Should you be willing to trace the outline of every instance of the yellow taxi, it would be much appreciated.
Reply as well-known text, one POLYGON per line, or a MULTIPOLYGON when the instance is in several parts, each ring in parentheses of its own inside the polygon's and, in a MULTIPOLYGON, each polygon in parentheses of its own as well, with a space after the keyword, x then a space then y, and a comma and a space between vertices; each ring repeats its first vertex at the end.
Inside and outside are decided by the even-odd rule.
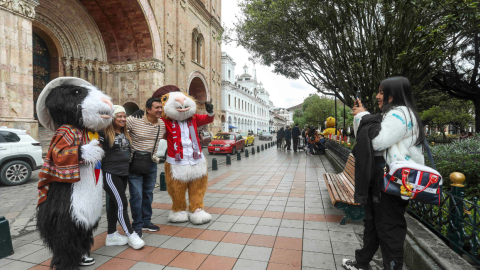
POLYGON ((239 132, 240 135, 244 138, 245 138, 245 146, 255 145, 254 144, 254 136, 253 134, 249 134, 246 132, 239 132))

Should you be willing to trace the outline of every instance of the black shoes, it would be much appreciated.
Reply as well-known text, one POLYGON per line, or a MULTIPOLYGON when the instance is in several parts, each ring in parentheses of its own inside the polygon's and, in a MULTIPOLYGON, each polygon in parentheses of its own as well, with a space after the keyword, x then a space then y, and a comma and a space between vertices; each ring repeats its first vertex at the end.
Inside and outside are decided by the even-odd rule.
POLYGON ((95 260, 94 259, 89 257, 86 255, 85 254, 82 258, 82 260, 79 265, 82 266, 89 266, 95 264, 95 260))
POLYGON ((160 229, 160 227, 155 225, 151 223, 147 225, 144 224, 142 230, 147 231, 156 232, 154 231, 159 231, 160 229))

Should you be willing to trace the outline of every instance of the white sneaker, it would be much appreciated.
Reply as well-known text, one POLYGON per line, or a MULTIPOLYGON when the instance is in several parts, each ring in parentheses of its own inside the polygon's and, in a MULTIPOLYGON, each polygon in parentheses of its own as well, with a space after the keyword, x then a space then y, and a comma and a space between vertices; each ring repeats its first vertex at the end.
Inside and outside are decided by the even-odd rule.
POLYGON ((128 237, 120 234, 117 231, 111 235, 107 235, 106 242, 106 246, 117 246, 126 245, 128 242, 128 237))
POLYGON ((145 244, 145 242, 140 238, 136 232, 133 232, 128 238, 128 244, 134 249, 138 249, 142 248, 145 244))

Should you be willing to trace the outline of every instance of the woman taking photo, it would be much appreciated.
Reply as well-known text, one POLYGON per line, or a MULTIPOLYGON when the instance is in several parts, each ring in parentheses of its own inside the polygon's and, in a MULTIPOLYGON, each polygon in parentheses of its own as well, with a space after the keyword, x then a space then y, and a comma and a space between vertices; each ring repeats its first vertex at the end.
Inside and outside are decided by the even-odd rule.
POLYGON ((100 142, 102 143, 105 155, 102 161, 103 185, 104 189, 109 196, 109 206, 107 210, 108 234, 106 240, 106 246, 125 245, 128 243, 133 249, 140 249, 146 244, 133 230, 127 212, 128 202, 125 193, 128 181, 129 172, 130 146, 131 140, 126 128, 126 115, 124 107, 116 105, 114 107, 113 120, 112 124, 105 129, 100 135, 100 142), (126 236, 119 234, 117 230, 117 220, 125 232, 126 236))
POLYGON ((357 99, 353 108, 354 122, 354 131, 357 138, 357 144, 353 152, 357 162, 371 165, 356 168, 355 179, 356 183, 355 190, 355 202, 361 203, 365 210, 363 245, 361 249, 355 251, 355 260, 343 259, 343 267, 349 270, 370 269, 369 263, 380 246, 383 258, 383 269, 393 270, 402 269, 403 265, 403 249, 407 226, 404 216, 408 201, 396 196, 385 193, 379 189, 383 178, 385 165, 395 161, 406 161, 424 165, 423 146, 425 139, 422 124, 414 106, 411 87, 409 80, 403 77, 392 77, 381 81, 379 88, 379 92, 376 98, 382 114, 370 115, 362 105, 361 101, 357 99), (357 185, 359 179, 361 179, 361 185, 357 185), (363 159, 367 159, 366 163, 363 159))

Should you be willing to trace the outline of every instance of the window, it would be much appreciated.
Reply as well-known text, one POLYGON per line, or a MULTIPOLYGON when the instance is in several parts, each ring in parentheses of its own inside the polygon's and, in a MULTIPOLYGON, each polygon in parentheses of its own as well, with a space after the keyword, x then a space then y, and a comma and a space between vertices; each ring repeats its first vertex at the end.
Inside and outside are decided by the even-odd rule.
POLYGON ((201 65, 203 65, 204 61, 204 50, 203 52, 204 46, 204 40, 203 35, 199 33, 198 29, 194 29, 192 35, 192 61, 197 63, 201 65))
POLYGON ((235 102, 234 107, 237 108, 237 104, 236 97, 234 99, 234 104, 235 102))
POLYGON ((228 71, 228 79, 230 79, 231 75, 231 71, 229 69, 228 71))
POLYGON ((10 132, 4 131, 0 131, 0 135, 4 138, 6 142, 10 143, 19 142, 20 140, 20 139, 17 134, 10 132))
POLYGON ((231 106, 230 99, 230 95, 228 95, 228 106, 231 106))

